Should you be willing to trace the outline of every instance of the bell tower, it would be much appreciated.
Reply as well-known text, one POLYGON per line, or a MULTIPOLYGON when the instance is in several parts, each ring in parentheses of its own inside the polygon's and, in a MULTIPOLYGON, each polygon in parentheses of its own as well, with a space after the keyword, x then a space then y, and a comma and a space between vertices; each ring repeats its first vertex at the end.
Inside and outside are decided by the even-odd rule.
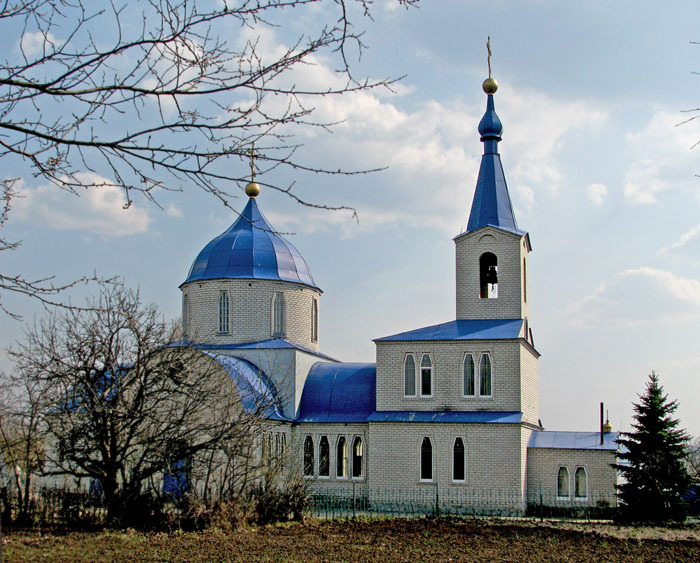
POLYGON ((455 237, 456 251, 456 320, 477 319, 526 319, 528 314, 528 255, 531 249, 528 233, 518 228, 512 206, 497 145, 502 139, 503 126, 495 110, 494 95, 498 88, 498 82, 489 73, 489 78, 484 81, 483 89, 487 96, 487 106, 478 128, 484 147, 479 173, 466 231, 455 237))

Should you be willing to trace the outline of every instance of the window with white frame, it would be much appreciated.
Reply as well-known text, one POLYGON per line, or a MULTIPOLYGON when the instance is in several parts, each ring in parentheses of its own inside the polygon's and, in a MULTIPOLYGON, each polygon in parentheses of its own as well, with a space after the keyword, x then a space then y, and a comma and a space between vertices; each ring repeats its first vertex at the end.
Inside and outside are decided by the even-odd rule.
POLYGON ((314 446, 313 442, 312 437, 307 435, 304 441, 303 454, 303 472, 304 476, 314 476, 314 446))
POLYGON ((472 354, 466 353, 463 362, 463 396, 474 396, 476 393, 476 384, 474 360, 472 354))
POLYGON ((275 292, 273 296, 272 307, 272 336, 284 336, 285 332, 285 303, 284 294, 281 292, 275 292))
POLYGON ((416 396, 416 363, 413 354, 407 354, 404 363, 404 396, 416 396))
POLYGON ((558 499, 570 499, 570 480, 569 471, 567 467, 562 466, 558 468, 557 474, 556 493, 558 499))
POLYGON ((429 354, 423 354, 421 361, 420 377, 421 389, 421 396, 427 397, 432 396, 432 361, 429 354))
POLYGON ((456 437, 453 446, 453 481, 458 482, 464 482, 466 479, 466 452, 464 443, 461 437, 456 437))
POLYGON ((220 291, 219 297, 218 310, 218 333, 229 333, 229 297, 226 291, 220 291))
POLYGON ((319 443, 319 477, 330 477, 330 450, 328 438, 326 436, 322 436, 319 443))
POLYGON ((428 437, 424 437, 421 444, 420 455, 420 481, 432 481, 433 477, 433 449, 431 441, 428 437))
POLYGON ((361 478, 363 471, 363 445, 362 440, 359 436, 354 438, 353 442, 352 467, 352 478, 361 478))
POLYGON ((481 355, 480 366, 479 389, 479 395, 484 396, 492 396, 492 365, 490 356, 487 352, 481 355))
POLYGON ((311 340, 314 342, 318 341, 318 300, 314 297, 312 300, 311 325, 311 340))
POLYGON ((341 478, 347 478, 347 458, 348 456, 346 439, 342 436, 340 436, 337 443, 336 460, 336 477, 341 478))
POLYGON ((587 472, 584 467, 577 467, 575 471, 574 480, 574 495, 576 499, 586 499, 588 496, 588 483, 587 472))

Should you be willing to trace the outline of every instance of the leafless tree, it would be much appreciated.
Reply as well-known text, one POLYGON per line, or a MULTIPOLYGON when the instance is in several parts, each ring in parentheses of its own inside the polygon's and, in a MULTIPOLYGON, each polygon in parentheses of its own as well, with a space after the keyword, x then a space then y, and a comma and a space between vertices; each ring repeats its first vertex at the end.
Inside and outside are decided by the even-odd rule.
MULTIPOLYGON (((18 177, 27 173, 77 195, 85 190, 116 186, 124 191, 128 207, 136 193, 156 202, 158 190, 180 190, 194 185, 227 203, 248 180, 247 163, 253 146, 261 169, 285 168, 331 174, 354 174, 368 171, 343 171, 336 166, 304 161, 293 135, 301 128, 330 128, 333 124, 314 119, 314 99, 391 86, 393 79, 359 79, 350 68, 365 49, 356 21, 371 17, 371 0, 114 0, 96 3, 79 0, 4 0, 0 2, 0 26, 10 47, 0 60, 0 157, 4 170, 21 170, 1 179, 4 205, 0 229, 6 220, 18 177), (299 71, 318 64, 321 56, 333 70, 333 76, 322 83, 302 80, 299 71), (280 47, 267 48, 263 34, 281 32, 280 47), (292 31, 300 20, 308 23, 300 33, 292 31)), ((50 302, 65 285, 54 285, 51 278, 33 280, 0 272, 0 291, 18 291, 50 302)), ((265 184, 305 205, 334 209, 343 207, 305 200, 289 185, 265 184)), ((0 251, 16 248, 17 244, 0 237, 0 251)), ((406 7, 419 0, 395 0, 406 7)))
POLYGON ((28 330, 25 339, 9 351, 16 363, 18 377, 40 391, 41 405, 37 408, 46 437, 44 474, 86 478, 101 484, 109 522, 118 522, 123 515, 123 508, 132 506, 150 480, 162 487, 163 474, 185 472, 185 464, 197 463, 226 451, 235 452, 239 459, 250 460, 255 452, 251 446, 273 398, 263 394, 250 398, 242 394, 236 380, 237 374, 227 371, 210 355, 192 348, 170 344, 177 335, 161 319, 155 306, 144 306, 135 292, 116 285, 108 286, 88 310, 67 309, 49 317, 28 330))
POLYGON ((700 483, 700 437, 696 437, 690 444, 687 449, 687 466, 688 472, 693 482, 700 483))

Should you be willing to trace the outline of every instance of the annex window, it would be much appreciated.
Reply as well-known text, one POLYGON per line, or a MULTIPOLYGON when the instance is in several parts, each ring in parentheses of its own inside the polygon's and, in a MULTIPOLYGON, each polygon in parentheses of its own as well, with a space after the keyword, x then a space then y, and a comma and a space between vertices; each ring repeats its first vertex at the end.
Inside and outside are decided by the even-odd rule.
POLYGON ((574 480, 574 495, 576 499, 586 499, 588 496, 588 481, 586 469, 583 467, 577 467, 575 471, 574 480))
POLYGON ((498 298, 498 273, 497 258, 492 252, 486 252, 479 258, 480 278, 480 298, 498 298))
POLYGON ((466 477, 465 448, 463 441, 461 437, 456 437, 453 447, 453 481, 464 482, 466 477))
POLYGON ((314 472, 314 448, 313 441, 311 436, 306 436, 304 443, 303 454, 303 472, 305 476, 313 476, 314 472))
POLYGON ((564 467, 559 467, 557 474, 557 499, 567 499, 570 497, 569 486, 569 473, 568 468, 564 467))
POLYGON ((404 396, 416 396, 416 365, 414 357, 412 354, 408 354, 405 359, 404 366, 404 396))
POLYGON ((218 333, 229 333, 229 297, 226 291, 221 291, 219 296, 218 311, 218 333))
POLYGON ((421 361, 421 368, 420 372, 421 376, 421 396, 432 396, 432 362, 429 354, 423 354, 421 361))
POLYGON ((330 477, 330 450, 328 438, 326 436, 322 436, 320 440, 319 447, 319 477, 330 477))
POLYGON ((491 396, 492 392, 492 363, 489 354, 486 353, 481 355, 480 367, 480 371, 479 394, 482 396, 491 396))
POLYGON ((284 336, 285 332, 285 303, 284 294, 281 292, 275 292, 273 296, 272 309, 272 336, 284 336))
POLYGON ((314 342, 318 341, 318 299, 312 299, 311 324, 311 340, 314 342))
POLYGON ((466 354, 463 361, 463 396, 474 396, 476 393, 475 368, 474 361, 472 354, 466 354))
POLYGON ((424 437, 421 444, 420 457, 420 481, 432 481, 433 477, 432 445, 430 440, 428 437, 424 437))
POLYGON ((338 440, 337 444, 336 461, 336 476, 339 478, 347 478, 347 443, 345 438, 341 436, 338 440))
POLYGON ((363 445, 361 437, 356 437, 353 442, 352 469, 352 478, 358 478, 362 477, 363 463, 363 445))

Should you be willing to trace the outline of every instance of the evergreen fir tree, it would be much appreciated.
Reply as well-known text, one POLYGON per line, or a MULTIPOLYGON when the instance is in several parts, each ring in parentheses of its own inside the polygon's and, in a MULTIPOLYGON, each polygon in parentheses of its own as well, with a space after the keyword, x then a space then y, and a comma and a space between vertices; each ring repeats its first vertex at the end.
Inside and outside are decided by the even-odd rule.
POLYGON ((640 396, 640 403, 634 403, 635 421, 632 426, 634 431, 622 433, 618 443, 622 450, 618 456, 620 461, 616 466, 626 481, 618 486, 621 519, 635 521, 651 521, 684 520, 685 512, 681 496, 688 488, 690 481, 684 461, 689 435, 682 429, 678 428, 679 420, 671 418, 678 405, 677 401, 669 401, 657 376, 653 371, 647 383, 646 392, 640 396))

